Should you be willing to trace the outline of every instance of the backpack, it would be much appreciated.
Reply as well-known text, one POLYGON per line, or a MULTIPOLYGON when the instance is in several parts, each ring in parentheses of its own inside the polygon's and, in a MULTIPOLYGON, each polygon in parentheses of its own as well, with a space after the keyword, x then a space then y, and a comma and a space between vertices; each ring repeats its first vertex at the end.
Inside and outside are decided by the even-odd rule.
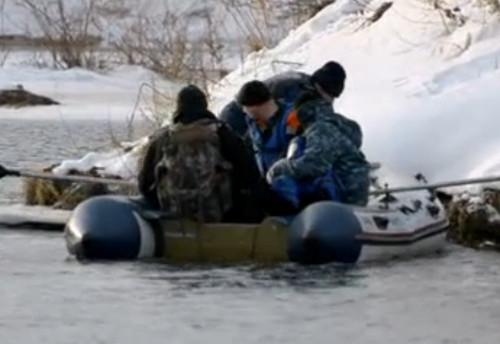
POLYGON ((223 216, 232 206, 231 164, 222 157, 220 150, 219 136, 217 132, 220 124, 213 120, 207 119, 202 119, 187 125, 181 124, 173 124, 167 131, 161 147, 162 155, 155 169, 156 190, 161 209, 182 217, 186 217, 205 222, 220 222, 223 216))

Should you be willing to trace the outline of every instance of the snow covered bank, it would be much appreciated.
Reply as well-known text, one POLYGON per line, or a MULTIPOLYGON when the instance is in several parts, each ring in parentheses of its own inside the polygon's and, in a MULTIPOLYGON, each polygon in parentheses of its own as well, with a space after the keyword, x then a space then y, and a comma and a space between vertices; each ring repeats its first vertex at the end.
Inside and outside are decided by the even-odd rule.
POLYGON ((166 81, 154 73, 140 67, 122 66, 106 73, 99 73, 77 68, 66 70, 41 69, 28 67, 17 67, 12 66, 0 68, 0 88, 11 88, 16 85, 21 84, 27 90, 52 98, 62 104, 58 106, 36 107, 16 109, 2 107, 0 119, 10 118, 17 119, 46 119, 51 120, 64 118, 64 120, 81 119, 124 120, 130 117, 134 109, 147 115, 151 115, 151 102, 147 99, 151 94, 150 90, 143 94, 144 98, 139 103, 140 108, 135 108, 141 84, 145 83, 154 84, 158 89, 167 94, 174 94, 180 85, 166 81))
MULTIPOLYGON (((493 13, 479 1, 440 1, 440 9, 434 9, 429 2, 416 0, 394 2, 377 22, 369 20, 383 1, 340 0, 322 11, 314 18, 290 33, 276 48, 251 54, 240 67, 213 87, 211 108, 218 112, 234 95, 243 83, 255 78, 265 78, 288 69, 311 72, 330 59, 337 60, 345 66, 348 76, 346 91, 335 107, 337 111, 357 120, 363 128, 365 136, 363 149, 370 161, 378 161, 387 166, 410 173, 421 172, 432 182, 461 178, 500 174, 500 136, 495 132, 500 120, 496 109, 500 108, 500 99, 497 95, 500 88, 500 73, 498 69, 500 55, 499 14, 493 13), (445 9, 451 9, 455 16, 447 17, 445 9)), ((117 85, 108 80, 102 84, 111 96, 105 96, 103 91, 94 90, 94 96, 83 92, 85 98, 107 98, 119 108, 122 93, 130 84, 126 81, 117 85)), ((127 177, 131 174, 117 165, 106 163, 108 169, 127 177)), ((88 159, 72 162, 73 167, 88 168, 88 159)), ((108 156, 100 156, 104 160, 108 161, 108 156)))
POLYGON ((412 173, 421 172, 432 181, 500 174, 500 156, 497 152, 500 142, 496 128, 500 123, 497 113, 500 105, 500 73, 498 69, 500 57, 499 13, 492 13, 478 1, 440 1, 441 7, 453 9, 456 5, 460 10, 455 12, 460 19, 448 19, 442 11, 434 9, 429 2, 411 0, 394 2, 381 19, 373 23, 368 20, 383 1, 357 1, 341 0, 326 8, 314 18, 294 31, 274 49, 252 54, 240 68, 229 75, 214 88, 214 109, 221 109, 244 82, 256 78, 265 78, 299 64, 298 70, 310 73, 330 59, 337 60, 345 66, 348 76, 345 93, 335 106, 338 111, 359 121, 365 133, 364 149, 369 159, 412 173))

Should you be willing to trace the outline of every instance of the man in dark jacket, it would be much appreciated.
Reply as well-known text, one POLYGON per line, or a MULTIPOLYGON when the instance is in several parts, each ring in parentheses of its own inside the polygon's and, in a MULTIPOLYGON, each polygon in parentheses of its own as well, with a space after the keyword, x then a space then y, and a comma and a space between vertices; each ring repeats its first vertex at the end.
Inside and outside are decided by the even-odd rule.
MULTIPOLYGON (((331 199, 345 203, 363 206, 367 204, 369 187, 369 165, 359 147, 360 138, 354 134, 350 125, 350 121, 341 115, 334 112, 331 103, 318 92, 308 92, 302 94, 295 103, 296 112, 302 131, 301 137, 305 142, 305 148, 300 154, 281 159, 274 164, 269 170, 266 178, 278 194, 284 195, 298 206, 302 195, 298 195, 301 186, 308 186, 315 185, 318 180, 330 174, 335 176, 332 181, 335 189, 332 193, 331 199)), ((334 97, 339 95, 330 89, 327 94, 334 97)))
POLYGON ((264 177, 269 167, 277 160, 285 155, 290 141, 295 134, 295 129, 289 119, 291 115, 292 105, 276 101, 265 84, 258 80, 254 80, 243 84, 237 97, 237 102, 242 108, 246 115, 246 120, 249 131, 249 136, 262 177, 264 177))
MULTIPOLYGON (((208 110, 208 104, 205 94, 198 87, 190 85, 180 91, 177 100, 177 107, 173 117, 173 125, 181 124, 186 125, 202 120, 207 120, 217 125, 217 133, 220 144, 220 153, 224 159, 232 164, 232 197, 234 206, 224 217, 225 221, 260 221, 262 216, 255 207, 249 206, 250 200, 248 190, 261 180, 259 171, 254 159, 252 151, 245 145, 240 137, 208 110)), ((160 204, 157 193, 155 176, 157 166, 164 154, 163 148, 165 142, 168 138, 169 126, 159 130, 150 138, 138 177, 139 189, 141 193, 152 206, 159 208, 160 204)))
MULTIPOLYGON (((285 103, 292 104, 300 94, 306 91, 312 91, 317 92, 327 101, 331 103, 342 94, 345 84, 346 74, 344 68, 338 63, 334 61, 329 61, 311 75, 299 72, 290 71, 276 75, 263 81, 269 90, 274 99, 280 102, 285 103)), ((218 117, 225 122, 237 132, 241 136, 248 140, 248 126, 245 119, 245 114, 243 110, 235 99, 225 106, 218 117)), ((354 121, 346 119, 347 125, 345 129, 351 132, 356 138, 356 144, 360 147, 362 144, 362 136, 361 129, 358 124, 354 121)))
MULTIPOLYGON (((292 104, 296 97, 302 92, 311 87, 311 77, 305 73, 289 71, 274 76, 263 81, 263 82, 269 90, 273 98, 278 102, 292 104)), ((245 119, 245 114, 241 106, 236 99, 229 103, 224 107, 219 115, 220 119, 225 122, 237 132, 241 136, 248 140, 248 126, 245 119)))

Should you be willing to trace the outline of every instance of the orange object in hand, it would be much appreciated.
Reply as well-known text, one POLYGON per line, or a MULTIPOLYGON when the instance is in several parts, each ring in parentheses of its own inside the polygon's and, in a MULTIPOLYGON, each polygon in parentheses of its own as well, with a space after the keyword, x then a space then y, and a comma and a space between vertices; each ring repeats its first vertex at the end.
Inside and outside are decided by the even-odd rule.
POLYGON ((292 110, 289 114, 286 121, 287 131, 290 132, 296 133, 299 129, 301 125, 299 120, 298 117, 297 112, 296 110, 292 110))

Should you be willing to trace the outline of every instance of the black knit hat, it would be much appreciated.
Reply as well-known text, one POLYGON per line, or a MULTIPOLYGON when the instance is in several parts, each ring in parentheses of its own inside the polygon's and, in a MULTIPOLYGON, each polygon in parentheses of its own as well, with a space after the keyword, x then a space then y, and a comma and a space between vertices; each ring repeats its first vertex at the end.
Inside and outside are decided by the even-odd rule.
POLYGON ((205 93, 201 89, 194 85, 189 85, 181 89, 177 96, 177 107, 173 115, 173 123, 179 123, 188 124, 204 118, 215 119, 217 118, 208 109, 208 102, 205 93))
POLYGON ((268 101, 272 98, 271 94, 267 86, 262 82, 257 80, 253 80, 244 84, 236 96, 236 100, 240 106, 251 106, 260 105, 268 101))
POLYGON ((194 85, 189 85, 181 89, 177 96, 177 110, 182 111, 188 109, 195 109, 204 110, 208 108, 208 104, 207 99, 205 93, 201 89, 194 85))
POLYGON ((319 69, 315 71, 311 77, 312 84, 317 84, 329 95, 335 98, 339 97, 343 93, 346 74, 344 68, 338 63, 334 61, 329 61, 319 69))

